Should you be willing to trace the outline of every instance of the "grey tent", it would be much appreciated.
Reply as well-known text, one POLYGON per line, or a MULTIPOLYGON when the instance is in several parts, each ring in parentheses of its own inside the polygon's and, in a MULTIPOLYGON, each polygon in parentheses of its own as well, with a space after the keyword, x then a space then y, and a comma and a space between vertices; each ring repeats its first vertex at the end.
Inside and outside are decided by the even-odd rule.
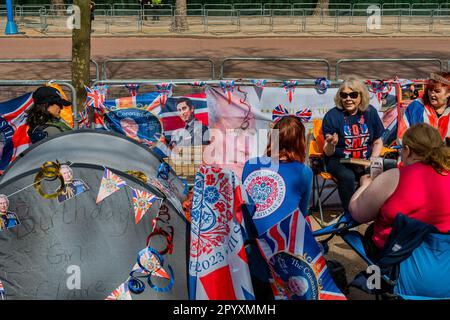
MULTIPOLYGON (((142 172, 149 178, 156 178, 161 161, 152 151, 125 137, 114 133, 82 130, 61 134, 34 145, 16 159, 0 179, 0 193, 10 195, 9 211, 16 213, 20 221, 18 226, 0 232, 0 280, 4 285, 6 299, 104 299, 114 290, 127 280, 141 250, 147 247, 147 241, 152 229, 152 222, 158 212, 160 204, 157 200, 139 223, 135 224, 131 188, 152 193, 161 198, 169 209, 170 221, 161 228, 173 227, 173 251, 163 255, 163 269, 169 273, 169 268, 173 270, 173 287, 167 291, 160 292, 151 288, 146 278, 141 278, 146 288, 142 294, 132 294, 132 299, 187 299, 188 224, 180 208, 185 189, 183 182, 171 170, 167 180, 158 179, 159 184, 167 188, 155 187, 153 181, 146 183, 125 172, 129 170, 142 172), (54 199, 45 199, 32 187, 35 177, 43 163, 56 160, 62 163, 70 161, 75 178, 83 180, 88 187, 88 191, 61 203, 54 199), (96 200, 105 166, 127 182, 127 186, 108 197, 97 205, 96 200)), ((150 239, 150 247, 160 251, 166 247, 167 237, 156 235, 150 239)), ((157 287, 166 287, 171 281, 152 275, 150 283, 157 287)), ((56 190, 56 181, 44 181, 46 190, 56 190)))

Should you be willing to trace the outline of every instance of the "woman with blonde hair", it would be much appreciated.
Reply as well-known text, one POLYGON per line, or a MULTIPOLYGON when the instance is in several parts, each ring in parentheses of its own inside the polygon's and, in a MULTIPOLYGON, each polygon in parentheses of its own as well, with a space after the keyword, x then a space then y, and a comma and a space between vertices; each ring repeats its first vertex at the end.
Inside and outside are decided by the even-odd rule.
POLYGON ((368 159, 372 156, 377 157, 380 155, 383 145, 381 137, 384 131, 384 127, 375 108, 369 104, 369 94, 366 85, 360 80, 351 76, 343 81, 335 97, 335 107, 328 111, 324 117, 322 124, 322 129, 325 140, 324 152, 327 171, 335 177, 337 181, 339 195, 344 209, 347 210, 349 202, 355 190, 357 178, 363 174, 363 169, 354 165, 341 163, 341 159, 368 159))
POLYGON ((390 234, 396 216, 401 213, 411 218, 436 227, 441 232, 448 232, 450 228, 450 204, 448 200, 448 193, 450 189, 450 148, 445 145, 441 138, 439 131, 427 124, 417 124, 408 129, 403 136, 403 144, 401 152, 404 167, 389 170, 379 175, 372 181, 369 175, 361 177, 361 186, 355 193, 350 203, 350 212, 353 218, 360 223, 364 223, 375 220, 374 227, 370 227, 366 233, 366 238, 371 239, 366 245, 366 251, 375 259, 383 248, 390 234))

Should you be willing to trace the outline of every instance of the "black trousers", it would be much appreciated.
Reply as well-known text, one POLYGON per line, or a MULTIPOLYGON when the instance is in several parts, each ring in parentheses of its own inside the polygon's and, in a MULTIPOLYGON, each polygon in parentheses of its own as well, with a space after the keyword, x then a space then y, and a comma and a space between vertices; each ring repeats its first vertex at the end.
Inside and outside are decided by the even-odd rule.
POLYGON ((341 164, 339 158, 332 157, 326 159, 325 162, 327 171, 337 179, 337 183, 339 196, 344 210, 348 210, 349 203, 354 193, 356 188, 357 182, 361 176, 365 174, 364 169, 360 166, 349 164, 341 164))

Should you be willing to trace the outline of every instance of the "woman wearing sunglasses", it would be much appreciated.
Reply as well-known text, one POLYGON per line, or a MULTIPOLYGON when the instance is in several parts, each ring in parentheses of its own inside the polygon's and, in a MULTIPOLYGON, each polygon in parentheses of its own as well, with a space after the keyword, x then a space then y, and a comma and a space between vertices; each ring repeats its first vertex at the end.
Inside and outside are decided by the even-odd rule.
POLYGON ((344 210, 347 210, 351 198, 355 190, 357 180, 365 172, 362 168, 354 165, 341 163, 341 159, 368 159, 372 156, 377 157, 380 155, 383 145, 381 137, 384 130, 383 124, 375 108, 369 104, 369 94, 367 88, 363 82, 356 78, 351 77, 344 80, 339 89, 335 97, 335 101, 336 107, 328 111, 324 117, 322 125, 322 129, 325 140, 324 152, 325 154, 325 163, 327 171, 337 179, 338 191, 344 210))

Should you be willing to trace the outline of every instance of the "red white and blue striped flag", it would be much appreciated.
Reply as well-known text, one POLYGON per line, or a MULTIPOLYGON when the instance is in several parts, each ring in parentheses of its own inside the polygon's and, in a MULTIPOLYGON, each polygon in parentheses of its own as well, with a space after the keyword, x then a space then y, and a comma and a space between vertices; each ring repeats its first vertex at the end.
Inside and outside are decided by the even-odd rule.
POLYGON ((27 133, 28 127, 26 123, 26 112, 33 104, 32 94, 28 93, 12 100, 0 104, 0 173, 2 173, 13 160, 22 152, 30 146, 31 142, 27 133))
POLYGON ((271 283, 275 299, 280 300, 346 300, 345 296, 336 286, 328 270, 319 245, 316 241, 307 222, 298 209, 259 236, 257 242, 262 255, 266 260, 269 266, 272 278, 271 283))

